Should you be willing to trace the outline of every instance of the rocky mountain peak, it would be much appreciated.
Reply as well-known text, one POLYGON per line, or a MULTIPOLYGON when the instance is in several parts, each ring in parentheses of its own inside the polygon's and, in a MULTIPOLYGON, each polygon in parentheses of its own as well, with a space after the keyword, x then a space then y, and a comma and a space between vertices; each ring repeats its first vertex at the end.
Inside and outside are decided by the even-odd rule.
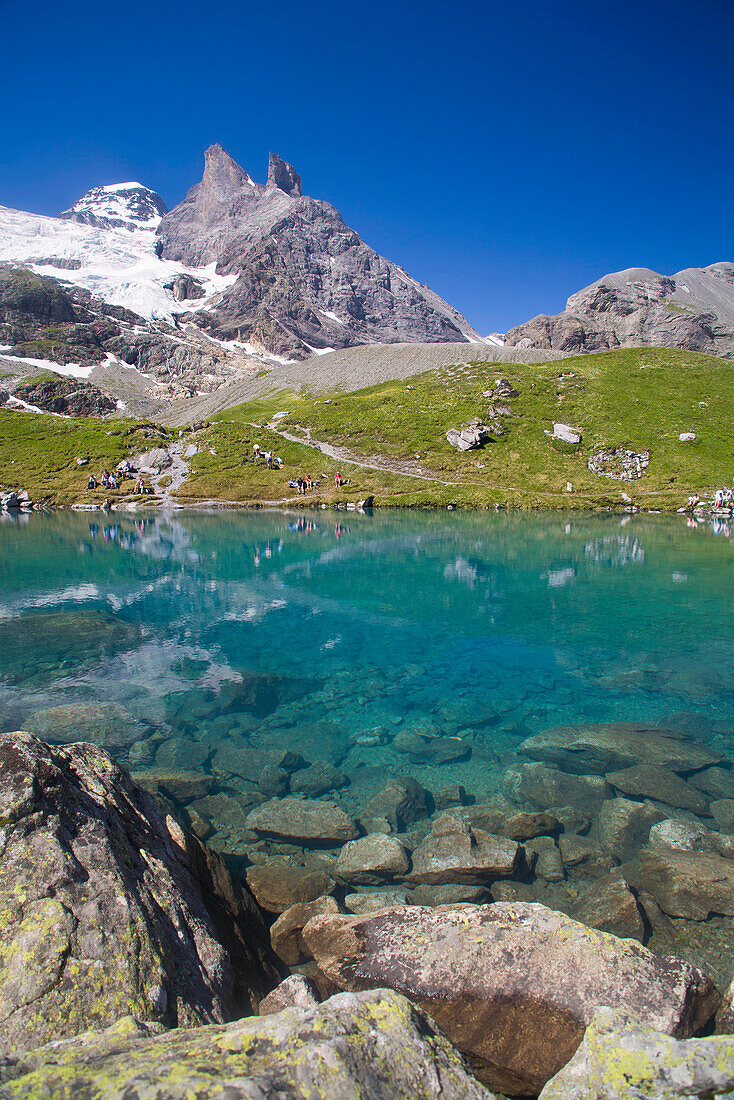
POLYGON ((244 187, 256 188, 255 183, 246 172, 226 151, 220 144, 212 144, 205 152, 205 165, 203 177, 200 184, 196 186, 210 198, 221 202, 224 201, 244 187))
POLYGON ((291 165, 274 152, 270 152, 267 183, 267 187, 276 187, 294 198, 302 195, 301 183, 301 177, 291 165))
POLYGON ((60 218, 101 228, 145 229, 153 232, 157 229, 161 219, 168 212, 168 208, 157 193, 137 182, 127 182, 92 188, 69 208, 60 214, 60 218))

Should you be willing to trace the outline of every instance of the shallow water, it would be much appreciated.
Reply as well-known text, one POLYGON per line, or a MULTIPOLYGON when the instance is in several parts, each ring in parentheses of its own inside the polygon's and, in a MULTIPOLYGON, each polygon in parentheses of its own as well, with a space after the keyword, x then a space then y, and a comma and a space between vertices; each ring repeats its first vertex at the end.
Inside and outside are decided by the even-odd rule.
POLYGON ((63 704, 104 700, 120 704, 139 721, 147 746, 133 750, 132 764, 151 767, 164 761, 207 771, 218 748, 237 738, 299 750, 307 759, 324 758, 348 770, 362 764, 409 772, 432 788, 460 781, 478 799, 496 790, 521 738, 556 724, 624 720, 656 723, 675 715, 696 738, 734 757, 734 545, 725 532, 667 517, 497 515, 421 512, 362 515, 329 511, 305 517, 286 513, 179 514, 107 519, 67 513, 0 524, 0 728, 33 727, 33 714, 63 704), (392 745, 396 731, 407 728, 461 736, 475 747, 470 759, 436 766, 412 762, 392 745), (252 686, 245 698, 232 689, 240 681, 252 686))

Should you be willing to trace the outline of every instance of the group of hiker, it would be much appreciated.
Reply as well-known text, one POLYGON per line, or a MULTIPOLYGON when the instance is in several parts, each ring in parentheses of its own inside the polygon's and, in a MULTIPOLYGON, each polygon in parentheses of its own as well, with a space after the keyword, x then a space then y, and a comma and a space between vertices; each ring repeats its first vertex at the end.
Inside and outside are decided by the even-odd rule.
MULTIPOLYGON (((283 469, 284 461, 280 456, 274 455, 271 451, 262 449, 260 444, 255 442, 252 447, 252 458, 245 456, 242 460, 242 465, 252 462, 256 465, 265 465, 270 469, 283 469)), ((288 480, 288 487, 297 490, 299 495, 304 495, 316 488, 327 478, 328 474, 322 474, 320 480, 314 480, 310 474, 299 475, 288 480)), ((334 486, 338 489, 348 484, 348 480, 342 476, 341 472, 337 472, 334 476, 334 486)))
POLYGON ((128 460, 123 460, 114 471, 110 471, 106 466, 98 479, 93 472, 88 478, 87 489, 94 490, 101 488, 107 490, 119 488, 122 481, 126 479, 131 479, 136 476, 133 492, 137 494, 152 494, 152 488, 145 485, 142 475, 134 468, 128 460))

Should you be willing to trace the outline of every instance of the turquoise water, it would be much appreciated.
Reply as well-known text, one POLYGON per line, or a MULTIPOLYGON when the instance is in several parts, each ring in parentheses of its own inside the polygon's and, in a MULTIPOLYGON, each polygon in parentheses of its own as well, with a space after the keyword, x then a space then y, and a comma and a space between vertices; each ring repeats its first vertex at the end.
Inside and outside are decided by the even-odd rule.
POLYGON ((177 768, 212 776, 213 790, 254 791, 254 778, 228 772, 222 751, 244 746, 294 749, 310 761, 323 759, 346 771, 353 783, 337 796, 354 812, 388 770, 411 774, 432 790, 460 782, 477 801, 493 795, 522 738, 557 724, 627 720, 675 724, 729 758, 734 757, 734 547, 726 526, 687 526, 685 518, 413 512, 365 515, 321 511, 306 517, 285 513, 176 514, 125 518, 67 514, 25 517, 0 523, 0 729, 30 728, 44 736, 71 737, 68 707, 79 705, 94 729, 94 711, 83 710, 101 701, 119 706, 93 736, 136 769, 177 768), (411 732, 458 736, 468 747, 465 758, 438 765, 417 760, 400 747, 411 732))

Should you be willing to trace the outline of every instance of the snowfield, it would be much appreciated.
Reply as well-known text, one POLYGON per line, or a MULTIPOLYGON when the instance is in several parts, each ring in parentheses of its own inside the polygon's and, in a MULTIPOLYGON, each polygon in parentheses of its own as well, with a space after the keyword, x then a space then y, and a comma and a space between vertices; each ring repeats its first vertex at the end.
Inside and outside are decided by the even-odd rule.
POLYGON ((238 275, 218 276, 213 263, 197 270, 177 262, 158 259, 155 252, 155 235, 147 224, 134 229, 116 228, 99 228, 70 221, 0 207, 0 260, 24 263, 35 271, 84 288, 109 303, 129 309, 149 320, 162 319, 171 320, 174 315, 204 309, 212 295, 220 293, 236 281, 238 275), (190 302, 177 302, 164 286, 182 272, 202 281, 206 297, 190 302), (82 266, 76 271, 46 261, 59 259, 63 261, 78 261, 82 266))

